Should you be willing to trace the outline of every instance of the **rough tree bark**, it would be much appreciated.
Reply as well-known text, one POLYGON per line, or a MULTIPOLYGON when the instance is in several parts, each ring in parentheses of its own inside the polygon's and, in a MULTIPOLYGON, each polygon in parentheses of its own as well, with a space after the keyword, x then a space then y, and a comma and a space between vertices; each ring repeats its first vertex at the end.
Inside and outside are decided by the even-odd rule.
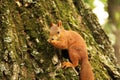
POLYGON ((55 48, 52 46, 47 42, 49 31, 49 26, 51 22, 57 22, 57 20, 62 20, 63 24, 66 29, 71 29, 76 31, 82 35, 85 40, 87 44, 89 55, 89 59, 92 65, 95 77, 95 80, 110 80, 114 79, 115 80, 120 79, 119 67, 117 67, 116 60, 113 49, 109 40, 107 36, 99 24, 96 17, 92 12, 90 9, 85 6, 83 1, 79 0, 33 0, 35 1, 29 0, 19 0, 21 1, 13 0, 1 0, 0 3, 0 79, 5 80, 78 80, 78 76, 74 70, 70 68, 66 69, 62 69, 61 66, 61 62, 67 59, 61 55, 67 53, 55 48))

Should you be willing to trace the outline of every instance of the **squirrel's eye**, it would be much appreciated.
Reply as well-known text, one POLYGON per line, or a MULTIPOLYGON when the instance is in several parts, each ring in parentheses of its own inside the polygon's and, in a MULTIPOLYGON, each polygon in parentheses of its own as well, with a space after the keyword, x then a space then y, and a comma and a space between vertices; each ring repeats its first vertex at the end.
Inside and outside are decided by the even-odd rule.
POLYGON ((50 40, 55 40, 53 38, 50 40))
POLYGON ((61 32, 58 31, 57 33, 59 34, 61 32))

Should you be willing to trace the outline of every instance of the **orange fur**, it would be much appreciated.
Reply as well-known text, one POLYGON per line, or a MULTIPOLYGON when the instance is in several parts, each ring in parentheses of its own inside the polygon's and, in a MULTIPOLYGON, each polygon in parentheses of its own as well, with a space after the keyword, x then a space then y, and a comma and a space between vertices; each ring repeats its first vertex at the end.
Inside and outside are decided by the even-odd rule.
POLYGON ((50 33, 50 39, 49 37, 48 42, 52 44, 54 46, 61 49, 68 49, 68 51, 71 62, 63 62, 62 67, 74 67, 78 66, 79 60, 81 63, 80 78, 80 80, 94 80, 94 78, 92 70, 91 65, 88 60, 88 56, 87 51, 86 44, 82 37, 77 33, 75 31, 69 30, 69 31, 64 29, 62 26, 62 22, 60 20, 57 25, 53 23, 51 24, 50 33))

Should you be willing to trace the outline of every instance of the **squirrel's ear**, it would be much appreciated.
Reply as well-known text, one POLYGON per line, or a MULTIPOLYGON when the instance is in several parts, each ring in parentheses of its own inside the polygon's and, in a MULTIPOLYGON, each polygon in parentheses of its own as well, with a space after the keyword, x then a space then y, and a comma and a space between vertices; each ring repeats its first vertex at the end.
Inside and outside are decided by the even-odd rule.
POLYGON ((53 21, 50 25, 51 28, 54 24, 53 21))
POLYGON ((61 27, 62 25, 62 23, 60 19, 58 22, 58 27, 61 27))

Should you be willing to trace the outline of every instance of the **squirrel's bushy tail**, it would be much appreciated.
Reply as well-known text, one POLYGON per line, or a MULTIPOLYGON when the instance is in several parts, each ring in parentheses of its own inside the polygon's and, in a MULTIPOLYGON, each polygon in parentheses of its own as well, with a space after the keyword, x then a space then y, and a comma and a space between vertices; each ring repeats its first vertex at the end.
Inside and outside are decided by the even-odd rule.
POLYGON ((81 63, 80 78, 80 80, 94 80, 94 75, 93 74, 91 65, 88 60, 83 60, 81 63))

